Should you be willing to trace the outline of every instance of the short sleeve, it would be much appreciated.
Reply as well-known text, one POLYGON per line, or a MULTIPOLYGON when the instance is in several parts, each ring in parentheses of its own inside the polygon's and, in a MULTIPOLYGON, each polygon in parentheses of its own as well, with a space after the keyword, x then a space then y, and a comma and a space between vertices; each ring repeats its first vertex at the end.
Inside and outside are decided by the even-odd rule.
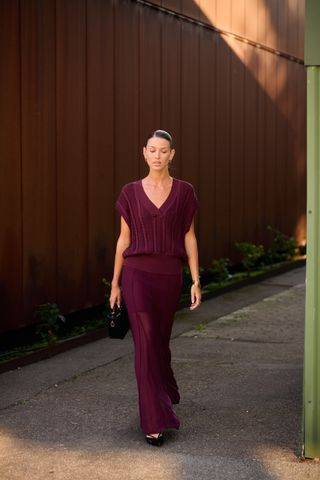
POLYGON ((116 201, 115 207, 118 212, 125 220, 129 227, 130 229, 131 227, 131 218, 130 211, 129 200, 125 187, 122 187, 122 188, 118 197, 116 201))
POLYGON ((197 209, 199 205, 199 202, 197 197, 193 186, 191 184, 191 187, 187 195, 187 197, 184 215, 185 215, 183 226, 183 233, 186 234, 189 230, 192 223, 193 218, 197 209))

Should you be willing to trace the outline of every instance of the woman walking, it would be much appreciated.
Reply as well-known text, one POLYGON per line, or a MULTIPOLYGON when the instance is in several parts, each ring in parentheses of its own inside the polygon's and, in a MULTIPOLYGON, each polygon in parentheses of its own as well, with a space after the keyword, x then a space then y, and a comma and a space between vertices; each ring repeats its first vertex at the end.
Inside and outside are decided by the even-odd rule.
POLYGON ((176 152, 173 148, 171 135, 163 130, 155 130, 147 139, 143 152, 149 171, 146 177, 123 185, 115 206, 121 217, 121 229, 116 248, 113 278, 111 283, 110 304, 111 309, 121 304, 120 277, 123 299, 127 308, 134 342, 135 356, 135 369, 139 398, 140 425, 148 443, 159 446, 164 442, 163 430, 167 428, 179 428, 180 422, 171 405, 179 403, 180 397, 178 388, 171 366, 170 338, 174 316, 180 299, 183 277, 183 263, 188 263, 193 282, 191 289, 191 311, 201 304, 197 241, 195 235, 193 217, 199 204, 192 183, 169 176, 169 167, 176 152))

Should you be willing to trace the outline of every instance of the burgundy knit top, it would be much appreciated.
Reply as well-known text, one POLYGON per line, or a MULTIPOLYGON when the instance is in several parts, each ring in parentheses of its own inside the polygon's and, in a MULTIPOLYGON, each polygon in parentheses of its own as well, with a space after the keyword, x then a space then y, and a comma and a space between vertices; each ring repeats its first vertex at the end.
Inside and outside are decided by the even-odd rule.
POLYGON ((173 177, 172 187, 168 196, 159 209, 149 198, 144 190, 141 179, 128 183, 123 186, 116 202, 116 208, 120 215, 124 218, 130 229, 131 235, 131 243, 123 252, 123 257, 132 261, 140 261, 141 257, 148 256, 148 261, 159 254, 165 260, 176 259, 180 264, 187 261, 187 255, 184 244, 184 236, 190 228, 194 215, 199 203, 193 185, 187 181, 178 179, 173 177))

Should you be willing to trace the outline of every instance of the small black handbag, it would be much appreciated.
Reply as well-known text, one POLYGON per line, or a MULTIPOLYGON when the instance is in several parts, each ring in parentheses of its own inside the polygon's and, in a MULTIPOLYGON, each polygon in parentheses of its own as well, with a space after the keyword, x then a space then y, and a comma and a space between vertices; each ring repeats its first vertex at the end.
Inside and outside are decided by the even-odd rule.
POLYGON ((127 309, 122 299, 122 301, 119 308, 117 304, 115 304, 113 309, 107 315, 110 339, 111 338, 123 339, 127 333, 130 327, 130 324, 127 309))

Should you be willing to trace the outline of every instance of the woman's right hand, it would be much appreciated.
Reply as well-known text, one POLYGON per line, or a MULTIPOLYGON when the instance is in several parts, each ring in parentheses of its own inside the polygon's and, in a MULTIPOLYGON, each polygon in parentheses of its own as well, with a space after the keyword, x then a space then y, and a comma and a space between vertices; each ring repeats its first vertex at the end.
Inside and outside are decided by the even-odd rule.
POLYGON ((119 285, 115 285, 111 287, 111 291, 109 299, 110 304, 110 308, 113 310, 115 303, 120 309, 121 299, 121 294, 119 285))

